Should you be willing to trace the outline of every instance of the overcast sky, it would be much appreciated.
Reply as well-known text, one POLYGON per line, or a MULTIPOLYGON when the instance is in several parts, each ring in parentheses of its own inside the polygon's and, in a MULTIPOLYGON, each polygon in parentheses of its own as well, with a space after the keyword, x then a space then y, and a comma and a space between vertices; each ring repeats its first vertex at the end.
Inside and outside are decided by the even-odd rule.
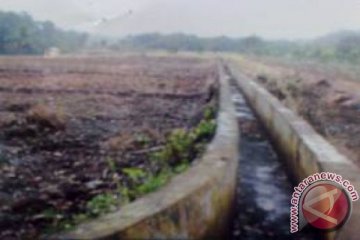
POLYGON ((314 37, 334 31, 346 29, 351 30, 360 30, 360 0, 58 0, 0 0, 0 10, 26 11, 39 20, 51 20, 63 28, 80 30, 116 36, 145 32, 160 32, 164 33, 181 32, 192 33, 204 36, 226 35, 236 37, 255 34, 263 37, 275 39, 284 38, 293 39, 314 37))

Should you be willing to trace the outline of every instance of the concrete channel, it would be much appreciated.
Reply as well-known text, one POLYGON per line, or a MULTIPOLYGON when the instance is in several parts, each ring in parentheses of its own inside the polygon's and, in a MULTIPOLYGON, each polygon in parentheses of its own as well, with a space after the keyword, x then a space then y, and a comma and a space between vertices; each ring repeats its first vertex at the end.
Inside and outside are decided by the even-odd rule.
POLYGON ((187 171, 175 177, 165 186, 159 190, 123 207, 117 212, 112 213, 78 226, 75 230, 49 237, 53 239, 131 239, 224 239, 228 233, 233 216, 238 160, 238 145, 239 135, 236 117, 230 91, 229 83, 223 68, 219 65, 220 97, 217 121, 217 130, 214 138, 201 158, 187 171))
MULTIPOLYGON (((358 191, 360 190, 360 169, 348 159, 342 155, 328 142, 321 136, 305 121, 283 105, 273 96, 262 87, 242 74, 235 62, 229 61, 227 64, 227 70, 243 93, 247 101, 258 117, 259 120, 269 136, 273 145, 281 157, 282 162, 286 169, 287 174, 292 177, 293 183, 298 184, 306 177, 318 172, 332 172, 340 175, 345 179, 349 180, 358 191)), ((327 232, 323 233, 322 238, 327 239, 338 239, 355 240, 360 239, 357 230, 360 223, 360 201, 353 202, 352 211, 349 219, 344 226, 336 231, 327 232)))
MULTIPOLYGON (((341 174, 360 189, 359 170, 351 162, 341 155, 306 123, 286 108, 265 90, 241 74, 234 62, 228 62, 226 69, 219 65, 220 97, 217 132, 204 155, 187 171, 175 177, 161 189, 125 206, 117 212, 109 214, 81 225, 71 232, 54 235, 51 239, 221 239, 305 239, 320 239, 318 233, 306 230, 294 235, 289 234, 289 210, 293 184, 313 173, 321 171, 335 172, 341 174)), ((356 234, 357 226, 360 221, 360 206, 355 202, 351 220, 339 231, 321 236, 327 239, 359 239, 356 234)))
POLYGON ((308 230, 293 234, 289 233, 289 213, 292 190, 292 185, 285 168, 280 160, 278 155, 271 144, 270 140, 261 124, 251 109, 236 83, 235 79, 232 78, 231 85, 232 98, 234 103, 241 136, 239 146, 240 153, 239 160, 235 215, 232 227, 230 240, 243 239, 249 240, 266 239, 282 240, 280 239, 296 239, 300 240, 315 239, 319 239, 319 235, 315 232, 308 230))

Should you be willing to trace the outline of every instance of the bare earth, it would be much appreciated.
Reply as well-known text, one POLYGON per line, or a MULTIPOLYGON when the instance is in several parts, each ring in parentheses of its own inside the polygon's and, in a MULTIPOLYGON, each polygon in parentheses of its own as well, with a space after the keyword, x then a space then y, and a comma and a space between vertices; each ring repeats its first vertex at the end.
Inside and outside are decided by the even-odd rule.
POLYGON ((204 109, 213 97, 217 77, 216 68, 213 62, 192 58, 158 57, 142 57, 105 58, 67 58, 51 59, 19 57, 0 58, 0 239, 35 239, 45 228, 71 216, 71 214, 85 211, 87 201, 98 194, 110 192, 116 189, 118 181, 126 184, 129 179, 120 169, 135 167, 154 174, 160 171, 159 166, 151 162, 148 155, 151 150, 163 145, 167 134, 174 129, 179 128, 187 129, 193 127, 201 120, 204 109))

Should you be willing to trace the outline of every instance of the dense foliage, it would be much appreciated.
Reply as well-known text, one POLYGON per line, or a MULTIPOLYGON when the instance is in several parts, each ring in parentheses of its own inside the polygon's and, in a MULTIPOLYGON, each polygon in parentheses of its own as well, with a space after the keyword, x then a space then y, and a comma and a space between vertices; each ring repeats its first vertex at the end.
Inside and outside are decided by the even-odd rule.
MULTIPOLYGON (((224 36, 208 38, 179 33, 175 34, 164 35, 157 33, 151 33, 129 36, 118 41, 102 39, 97 45, 96 41, 91 44, 93 48, 106 48, 110 47, 114 50, 166 50, 171 52, 184 51, 190 51, 201 52, 205 51, 220 52, 235 52, 247 54, 284 57, 296 59, 309 59, 327 62, 331 61, 360 64, 360 32, 350 31, 341 31, 318 38, 314 40, 300 41, 284 41, 286 40, 273 41, 265 40, 256 36, 251 36, 240 38, 232 38, 224 36)), ((69 31, 65 31, 58 28, 51 22, 47 21, 35 21, 31 16, 26 13, 20 13, 4 12, 0 11, 0 54, 42 54, 47 49, 51 47, 57 47, 63 52, 71 52, 76 50, 83 49, 89 37, 86 34, 69 31)), ((95 35, 91 37, 95 40, 95 35)))
POLYGON ((330 34, 314 40, 300 41, 287 41, 283 40, 275 41, 270 41, 262 39, 256 36, 252 36, 241 38, 218 37, 210 38, 203 38, 192 35, 180 34, 175 34, 165 35, 154 33, 130 36, 120 41, 112 47, 125 49, 148 49, 165 50, 174 52, 179 51, 195 51, 199 52, 206 51, 233 52, 248 54, 285 57, 299 59, 310 59, 324 61, 328 62, 331 61, 355 63, 360 63, 360 32, 345 31, 341 31, 336 33, 330 34))
POLYGON ((35 21, 31 16, 26 13, 20 13, 4 12, 0 11, 0 54, 43 54, 45 50, 51 47, 56 47, 65 52, 70 52, 75 50, 84 45, 88 35, 69 31, 65 31, 58 28, 51 22, 47 21, 42 22, 40 21, 35 21))
POLYGON ((117 46, 123 48, 148 49, 152 49, 174 51, 226 51, 249 52, 256 52, 262 48, 264 41, 257 37, 253 36, 245 38, 239 39, 235 39, 224 36, 211 38, 204 38, 193 35, 181 34, 183 33, 176 34, 164 35, 156 33, 150 33, 148 34, 144 34, 126 37, 126 38, 118 42, 117 46))

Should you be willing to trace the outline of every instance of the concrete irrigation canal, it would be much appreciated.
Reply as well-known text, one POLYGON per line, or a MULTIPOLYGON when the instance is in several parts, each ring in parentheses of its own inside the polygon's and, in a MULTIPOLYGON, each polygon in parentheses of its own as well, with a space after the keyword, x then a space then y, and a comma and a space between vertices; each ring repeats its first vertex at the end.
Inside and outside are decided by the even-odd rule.
POLYGON ((187 171, 173 178, 165 187, 121 208, 118 212, 109 214, 79 226, 74 230, 65 234, 53 236, 53 239, 246 239, 250 240, 261 239, 357 239, 355 233, 360 217, 359 205, 354 201, 352 216, 345 226, 339 231, 320 234, 306 228, 295 234, 291 234, 289 230, 290 221, 289 217, 290 201, 294 185, 313 173, 324 171, 335 172, 352 181, 355 187, 359 188, 358 169, 312 129, 309 125, 285 107, 264 89, 242 75, 234 63, 219 64, 220 100, 217 121, 218 125, 216 135, 199 161, 187 171))
POLYGON ((237 184, 235 213, 231 233, 231 239, 247 239, 251 240, 262 239, 317 239, 315 234, 310 232, 293 235, 289 232, 289 218, 290 200, 293 189, 286 172, 270 142, 259 122, 240 91, 233 78, 231 84, 232 99, 234 103, 240 131, 241 135, 239 145, 240 157, 239 157, 238 180, 237 184))
POLYGON ((352 162, 342 155, 306 122, 284 106, 273 96, 263 88, 250 79, 243 75, 236 64, 229 62, 226 68, 232 79, 232 84, 236 86, 233 94, 240 124, 240 152, 237 210, 232 232, 233 239, 358 239, 356 229, 360 220, 359 213, 359 202, 353 202, 353 208, 349 219, 344 226, 333 231, 317 232, 312 228, 304 229, 299 233, 290 234, 286 227, 289 223, 289 211, 292 189, 292 182, 295 186, 305 178, 315 173, 322 172, 334 172, 353 182, 355 188, 359 189, 359 169, 352 162), (256 120, 246 105, 247 101, 257 116, 256 120), (246 101, 241 97, 239 90, 243 93, 246 101))

